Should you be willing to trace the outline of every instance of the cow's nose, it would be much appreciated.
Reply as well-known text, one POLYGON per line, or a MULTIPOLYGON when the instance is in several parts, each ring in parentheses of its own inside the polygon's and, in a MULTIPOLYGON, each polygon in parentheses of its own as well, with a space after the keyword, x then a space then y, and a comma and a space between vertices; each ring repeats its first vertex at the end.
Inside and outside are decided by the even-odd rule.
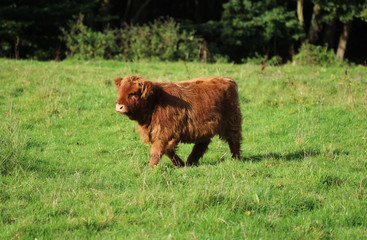
POLYGON ((121 112, 125 111, 124 110, 124 105, 122 105, 116 104, 116 111, 121 112))

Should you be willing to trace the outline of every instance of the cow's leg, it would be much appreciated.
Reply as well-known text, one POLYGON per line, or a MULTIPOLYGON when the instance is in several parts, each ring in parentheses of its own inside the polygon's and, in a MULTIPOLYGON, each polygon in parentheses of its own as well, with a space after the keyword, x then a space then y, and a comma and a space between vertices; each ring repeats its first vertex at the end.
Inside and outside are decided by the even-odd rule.
POLYGON ((186 164, 187 166, 196 165, 198 164, 198 160, 202 157, 208 148, 208 146, 210 142, 210 140, 209 140, 205 142, 196 143, 194 146, 192 151, 187 160, 186 164))
POLYGON ((168 157, 172 162, 174 166, 178 166, 180 167, 185 166, 184 162, 182 161, 178 155, 177 156, 174 150, 168 150, 167 149, 166 154, 168 157))
POLYGON ((228 140, 228 142, 230 149, 231 153, 231 157, 239 160, 240 158, 240 150, 241 136, 237 136, 239 137, 233 137, 228 140))
POLYGON ((150 154, 150 161, 149 166, 152 167, 153 167, 158 164, 161 158, 165 151, 165 145, 160 142, 156 142, 152 144, 150 154))

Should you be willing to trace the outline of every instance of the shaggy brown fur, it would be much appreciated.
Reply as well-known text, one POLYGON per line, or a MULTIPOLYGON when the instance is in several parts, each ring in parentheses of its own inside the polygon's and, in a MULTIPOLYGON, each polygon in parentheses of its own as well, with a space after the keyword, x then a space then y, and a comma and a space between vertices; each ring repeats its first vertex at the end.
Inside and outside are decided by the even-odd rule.
POLYGON ((217 134, 223 139, 228 142, 232 156, 240 159, 241 125, 242 119, 240 109, 236 82, 230 78, 220 77, 198 78, 186 81, 171 83, 155 83, 145 80, 139 76, 127 76, 123 78, 118 77, 114 80, 115 84, 118 89, 119 97, 116 103, 116 111, 127 115, 130 119, 138 122, 138 129, 143 141, 152 143, 150 155, 150 166, 157 165, 163 154, 167 155, 175 166, 185 166, 184 162, 175 154, 176 145, 181 142, 186 143, 195 143, 194 148, 188 158, 186 165, 196 165, 207 149, 212 137, 217 134))

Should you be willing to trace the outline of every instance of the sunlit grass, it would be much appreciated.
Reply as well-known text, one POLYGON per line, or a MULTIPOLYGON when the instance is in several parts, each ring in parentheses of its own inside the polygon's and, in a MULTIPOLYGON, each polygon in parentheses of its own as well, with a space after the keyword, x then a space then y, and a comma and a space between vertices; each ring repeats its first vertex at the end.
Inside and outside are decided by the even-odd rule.
MULTIPOLYGON (((312 239, 325 238, 348 239, 362 239, 367 237, 367 191, 367 71, 365 67, 351 67, 347 69, 297 66, 268 67, 262 72, 259 66, 223 64, 143 62, 129 63, 110 61, 82 62, 75 61, 53 62, 17 61, 1 59, 0 64, 0 154, 0 220, 0 238, 50 239, 91 238, 216 239, 263 238, 312 239), (243 124, 242 161, 231 160, 228 146, 218 138, 214 138, 198 167, 176 169, 165 156, 154 170, 147 167, 149 159, 149 145, 142 144, 136 130, 136 124, 113 111, 117 95, 112 80, 116 77, 136 73, 152 81, 178 81, 194 77, 219 75, 236 78, 239 87, 243 124)), ((184 159, 189 155, 192 145, 179 145, 178 154, 184 159)))

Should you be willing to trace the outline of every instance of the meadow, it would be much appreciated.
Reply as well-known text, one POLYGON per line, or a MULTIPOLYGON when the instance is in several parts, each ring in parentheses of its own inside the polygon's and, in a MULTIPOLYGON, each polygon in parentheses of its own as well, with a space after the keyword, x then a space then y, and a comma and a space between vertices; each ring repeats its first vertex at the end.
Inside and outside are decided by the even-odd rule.
MULTIPOLYGON (((87 61, 66 60, 61 62, 18 61, 0 58, 0 239, 243 239, 367 239, 367 68, 363 66, 335 67, 285 65, 277 67, 266 67, 264 71, 254 65, 154 62, 87 61), (232 160, 226 143, 215 137, 197 167, 175 168, 166 156, 154 169, 148 167, 150 146, 142 143, 136 131, 136 123, 115 112, 116 90, 112 80, 116 77, 138 73, 152 81, 178 81, 196 77, 216 75, 234 77, 238 84, 243 122, 242 160, 232 160)), ((186 160, 193 145, 180 144, 177 155, 186 160)))

